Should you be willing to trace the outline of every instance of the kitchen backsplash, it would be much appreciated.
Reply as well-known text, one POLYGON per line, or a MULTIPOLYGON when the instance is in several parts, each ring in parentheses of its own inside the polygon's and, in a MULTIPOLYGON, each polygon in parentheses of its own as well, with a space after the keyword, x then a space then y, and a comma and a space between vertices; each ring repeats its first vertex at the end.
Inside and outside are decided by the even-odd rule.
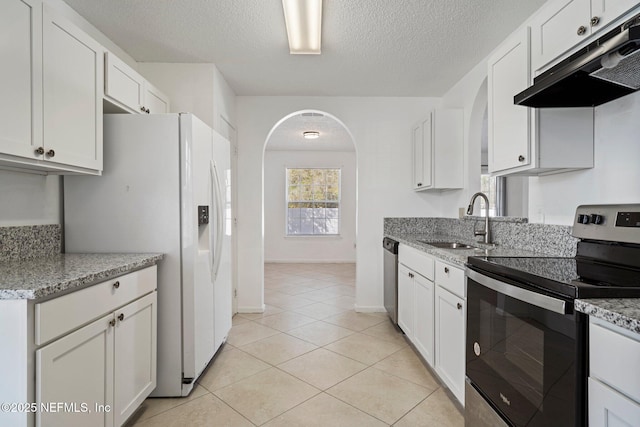
POLYGON ((0 262, 8 261, 23 260, 52 256, 61 253, 61 227, 58 223, 48 225, 17 226, 5 227, 0 227, 0 262))
MULTIPOLYGON (((578 239, 571 235, 572 227, 568 226, 543 224, 529 224, 526 218, 510 217, 491 217, 490 221, 491 239, 493 243, 507 248, 522 249, 546 254, 550 256, 569 257, 575 256, 578 239)), ((418 218, 384 218, 384 235, 403 234, 427 234, 456 237, 467 240, 474 237, 473 233, 474 229, 480 230, 484 228, 484 218, 471 216, 460 219, 454 218, 436 218, 432 217, 418 218)))

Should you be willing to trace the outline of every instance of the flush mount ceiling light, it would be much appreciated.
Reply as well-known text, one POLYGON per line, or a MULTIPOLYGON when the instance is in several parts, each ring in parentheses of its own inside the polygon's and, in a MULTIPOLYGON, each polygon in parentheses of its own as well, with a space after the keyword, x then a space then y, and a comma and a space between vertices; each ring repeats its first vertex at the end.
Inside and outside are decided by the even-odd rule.
POLYGON ((306 139, 318 139, 319 137, 319 132, 317 131, 307 131, 303 132, 303 137, 306 139))
POLYGON ((322 10, 322 0, 282 0, 289 44, 290 50, 290 54, 321 54, 321 32, 322 10))

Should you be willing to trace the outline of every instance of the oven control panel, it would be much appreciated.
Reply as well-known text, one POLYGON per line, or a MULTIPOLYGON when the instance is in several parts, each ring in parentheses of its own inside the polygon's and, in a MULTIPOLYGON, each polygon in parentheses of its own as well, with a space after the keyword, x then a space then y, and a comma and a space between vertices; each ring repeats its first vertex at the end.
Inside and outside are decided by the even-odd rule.
POLYGON ((608 241, 633 243, 640 244, 640 204, 621 204, 619 205, 582 205, 577 208, 574 219, 573 232, 573 236, 578 238, 608 241))

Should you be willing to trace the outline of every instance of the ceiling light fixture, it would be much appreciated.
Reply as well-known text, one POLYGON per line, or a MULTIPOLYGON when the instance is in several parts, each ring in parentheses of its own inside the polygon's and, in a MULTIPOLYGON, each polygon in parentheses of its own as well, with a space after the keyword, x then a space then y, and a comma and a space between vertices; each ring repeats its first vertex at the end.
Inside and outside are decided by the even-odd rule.
POLYGON ((318 139, 320 134, 319 133, 318 131, 307 131, 303 132, 303 137, 306 139, 318 139))
POLYGON ((290 50, 290 54, 321 54, 321 32, 322 10, 322 0, 282 0, 289 44, 290 50))

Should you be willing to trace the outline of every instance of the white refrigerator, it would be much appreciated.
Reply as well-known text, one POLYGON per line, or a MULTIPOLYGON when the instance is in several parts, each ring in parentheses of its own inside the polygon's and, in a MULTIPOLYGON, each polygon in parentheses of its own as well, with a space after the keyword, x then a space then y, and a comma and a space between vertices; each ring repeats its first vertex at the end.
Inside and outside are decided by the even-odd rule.
POLYGON ((158 324, 157 387, 151 396, 186 396, 193 389, 196 380, 225 340, 231 327, 231 199, 230 146, 227 140, 190 113, 147 115, 116 114, 104 116, 104 170, 102 176, 64 176, 64 223, 66 252, 162 252, 166 257, 158 264, 158 324))

